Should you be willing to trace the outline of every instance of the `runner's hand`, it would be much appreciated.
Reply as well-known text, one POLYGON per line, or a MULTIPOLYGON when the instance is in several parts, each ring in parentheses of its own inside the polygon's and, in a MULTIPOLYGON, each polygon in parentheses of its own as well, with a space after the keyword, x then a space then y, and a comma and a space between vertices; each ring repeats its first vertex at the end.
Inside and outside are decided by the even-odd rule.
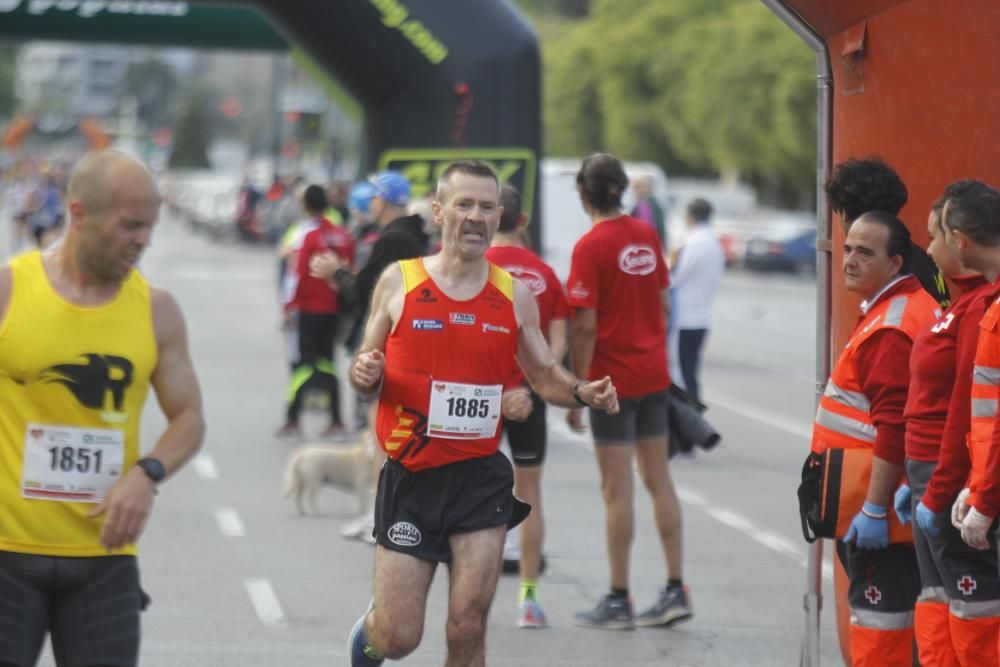
POLYGON ((522 387, 517 387, 503 393, 501 404, 501 410, 504 418, 514 421, 521 422, 526 421, 533 411, 534 406, 529 391, 522 387))
POLYGON ((310 275, 324 280, 328 280, 332 278, 338 269, 344 268, 344 264, 336 253, 329 251, 317 254, 310 258, 309 263, 310 275))
POLYGON ((586 431, 586 427, 583 421, 583 413, 582 409, 577 408, 567 410, 566 417, 567 424, 572 431, 576 433, 582 433, 586 431))
POLYGON ((104 500, 87 515, 91 518, 106 516, 100 534, 100 544, 110 552, 136 542, 142 533, 152 508, 155 492, 155 484, 141 468, 133 467, 110 489, 104 500))
POLYGON ((952 524, 956 529, 961 530, 963 521, 969 511, 969 507, 967 503, 970 493, 970 489, 964 488, 959 494, 952 506, 951 517, 952 524))
POLYGON ((965 517, 962 522, 961 535, 964 542, 971 547, 981 550, 985 550, 990 548, 988 536, 989 530, 993 522, 994 518, 980 513, 974 507, 970 507, 965 517))
POLYGON ((370 351, 363 352, 359 354, 357 360, 352 369, 353 379, 356 385, 366 388, 372 388, 381 380, 385 366, 385 358, 383 353, 379 350, 375 349, 370 351))
POLYGON ((619 410, 617 392, 609 376, 606 376, 600 380, 583 384, 579 391, 580 397, 587 405, 595 409, 602 410, 609 414, 617 414, 619 410))

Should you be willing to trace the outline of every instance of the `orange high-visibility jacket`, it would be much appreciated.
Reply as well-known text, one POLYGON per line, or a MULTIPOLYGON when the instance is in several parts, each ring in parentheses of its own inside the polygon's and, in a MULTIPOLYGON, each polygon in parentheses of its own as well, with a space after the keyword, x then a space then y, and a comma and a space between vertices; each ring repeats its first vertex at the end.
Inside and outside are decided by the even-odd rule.
POLYGON ((968 487, 971 493, 967 503, 971 506, 978 503, 977 492, 981 486, 998 410, 998 399, 1000 399, 1000 325, 1000 298, 996 298, 989 307, 981 320, 972 382, 970 431, 967 437, 971 466, 968 487))
POLYGON ((813 430, 812 451, 820 453, 830 448, 858 448, 873 449, 876 438, 876 428, 872 420, 870 400, 864 394, 859 382, 856 364, 856 352, 864 342, 878 331, 888 328, 900 330, 912 341, 920 331, 940 317, 939 304, 921 288, 913 292, 899 295, 876 304, 857 325, 835 366, 819 404, 813 430))

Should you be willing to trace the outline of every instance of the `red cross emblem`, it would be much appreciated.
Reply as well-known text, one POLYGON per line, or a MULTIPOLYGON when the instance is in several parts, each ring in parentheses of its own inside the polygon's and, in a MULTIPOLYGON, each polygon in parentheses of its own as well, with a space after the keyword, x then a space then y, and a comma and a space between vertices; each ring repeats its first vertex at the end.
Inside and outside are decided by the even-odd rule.
POLYGON ((879 589, 873 585, 870 585, 866 590, 864 594, 867 600, 873 605, 877 605, 881 599, 882 595, 879 589))
POLYGON ((968 575, 964 575, 959 581, 957 585, 963 594, 964 595, 970 595, 977 589, 977 583, 975 579, 968 575))

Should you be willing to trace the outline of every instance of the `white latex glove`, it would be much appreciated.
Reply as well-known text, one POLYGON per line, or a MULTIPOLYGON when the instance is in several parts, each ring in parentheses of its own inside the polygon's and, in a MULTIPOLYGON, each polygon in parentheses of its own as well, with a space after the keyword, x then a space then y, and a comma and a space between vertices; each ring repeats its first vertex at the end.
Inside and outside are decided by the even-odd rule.
POLYGON ((967 500, 970 494, 969 488, 964 488, 958 495, 952 506, 951 515, 951 521, 953 526, 957 529, 961 530, 963 521, 969 511, 969 507, 967 504, 967 500))
POLYGON ((980 513, 972 506, 962 522, 961 531, 962 539, 971 547, 982 550, 986 550, 990 547, 988 539, 988 532, 993 522, 993 518, 980 513))

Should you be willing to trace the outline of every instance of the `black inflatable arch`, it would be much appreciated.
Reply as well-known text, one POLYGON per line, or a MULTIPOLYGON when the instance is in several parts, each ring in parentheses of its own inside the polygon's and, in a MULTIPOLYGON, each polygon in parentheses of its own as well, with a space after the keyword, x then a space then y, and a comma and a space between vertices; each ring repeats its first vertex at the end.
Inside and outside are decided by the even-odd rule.
MULTIPOLYGON (((529 25, 508 0, 255 0, 249 3, 268 15, 283 32, 330 72, 361 105, 364 112, 364 166, 369 169, 394 168, 402 170, 413 181, 416 195, 430 192, 443 164, 460 156, 484 158, 496 165, 503 179, 520 187, 533 220, 537 220, 538 160, 540 153, 540 65, 537 39, 529 25)), ((537 248, 539 225, 531 225, 537 248)))

